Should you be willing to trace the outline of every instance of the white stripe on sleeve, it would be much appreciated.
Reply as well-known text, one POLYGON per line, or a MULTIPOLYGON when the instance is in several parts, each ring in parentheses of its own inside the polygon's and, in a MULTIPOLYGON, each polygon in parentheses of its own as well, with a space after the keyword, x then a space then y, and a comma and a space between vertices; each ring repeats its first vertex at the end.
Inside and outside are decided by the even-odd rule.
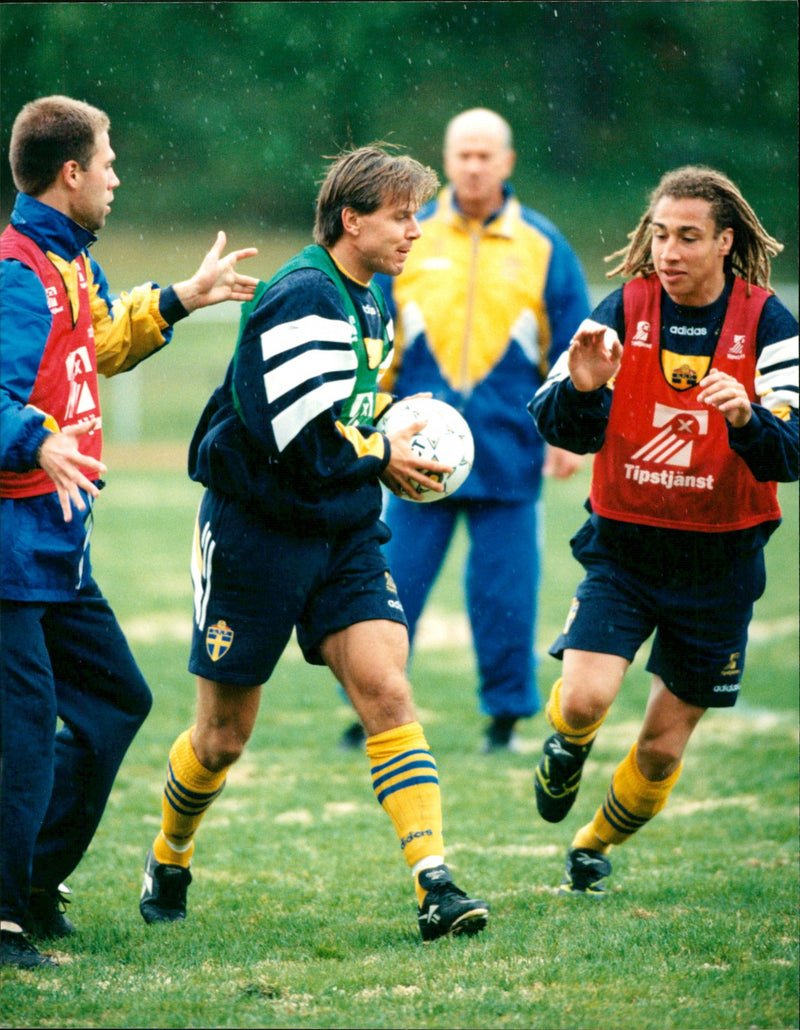
POLYGON ((355 380, 355 376, 344 379, 331 381, 306 394, 280 412, 272 421, 272 428, 278 450, 282 452, 309 422, 322 412, 329 409, 338 401, 347 399, 351 394, 355 380))
POLYGON ((269 360, 292 349, 313 341, 327 341, 335 343, 353 343, 355 331, 348 321, 340 319, 329 319, 314 314, 275 326, 261 334, 261 347, 264 360, 269 360))
POLYGON ((770 410, 786 406, 794 408, 798 408, 798 337, 795 336, 769 345, 764 348, 758 359, 755 389, 765 407, 770 410))
POLYGON ((304 383, 334 373, 348 372, 354 374, 357 368, 357 360, 354 351, 349 347, 345 349, 332 350, 320 349, 312 349, 287 360, 264 374, 264 381, 268 402, 272 403, 286 393, 299 387, 304 383))

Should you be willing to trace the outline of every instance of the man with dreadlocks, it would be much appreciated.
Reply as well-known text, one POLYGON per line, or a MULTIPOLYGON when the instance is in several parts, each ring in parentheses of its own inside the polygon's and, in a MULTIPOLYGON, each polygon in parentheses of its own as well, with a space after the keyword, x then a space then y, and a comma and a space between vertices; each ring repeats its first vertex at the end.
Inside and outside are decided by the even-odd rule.
POLYGON ((770 260, 784 248, 766 232, 736 186, 721 173, 705 167, 684 167, 664 175, 627 247, 610 256, 622 262, 608 274, 631 278, 597 306, 528 407, 548 443, 580 453, 595 452, 587 520, 570 544, 585 571, 562 632, 549 653, 562 661, 562 675, 552 689, 546 712, 552 728, 534 777, 538 813, 551 823, 565 819, 575 799, 584 762, 639 647, 656 631, 647 667, 652 676, 651 691, 639 737, 615 771, 604 800, 590 823, 578 830, 568 851, 562 892, 599 896, 611 868, 609 850, 624 842, 662 809, 680 774, 684 748, 706 708, 734 706, 740 689, 752 606, 765 589, 764 546, 781 519, 776 482, 798 479, 798 322, 770 290, 770 260))

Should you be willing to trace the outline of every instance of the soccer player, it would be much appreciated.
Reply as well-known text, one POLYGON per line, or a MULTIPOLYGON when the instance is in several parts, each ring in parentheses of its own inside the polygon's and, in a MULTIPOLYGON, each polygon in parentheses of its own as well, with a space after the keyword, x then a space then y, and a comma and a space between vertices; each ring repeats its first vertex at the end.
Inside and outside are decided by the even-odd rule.
POLYGON ((420 230, 414 213, 438 186, 435 174, 412 159, 373 146, 347 151, 331 164, 317 199, 315 240, 258 289, 255 303, 245 310, 233 360, 202 415, 190 447, 190 476, 206 486, 196 525, 193 571, 195 590, 194 628, 189 670, 197 676, 197 721, 172 744, 162 802, 162 825, 146 860, 140 912, 147 923, 184 919, 196 830, 251 735, 262 691, 294 630, 307 662, 327 665, 343 686, 368 733, 366 744, 374 792, 393 824, 414 879, 422 939, 479 931, 487 924, 488 905, 457 889, 444 862, 441 802, 436 764, 416 715, 405 670, 409 639, 403 609, 380 546, 390 535, 381 520, 381 480, 390 490, 415 497, 412 482, 442 490, 432 475, 450 470, 438 462, 421 462, 411 450, 410 439, 425 423, 417 422, 388 439, 373 426, 391 398, 378 392, 378 375, 391 356, 393 329, 380 290, 370 282, 376 272, 398 275, 420 230))
MULTIPOLYGON (((470 541, 464 569, 467 606, 479 673, 478 696, 480 710, 488 717, 482 747, 487 754, 517 749, 516 725, 540 711, 535 644, 538 586, 540 577, 541 487, 544 472, 565 480, 584 462, 582 457, 544 445, 525 407, 569 342, 573 328, 591 312, 582 267, 564 236, 544 215, 521 204, 510 183, 516 161, 510 124, 494 111, 480 108, 463 111, 448 122, 444 135, 443 156, 448 185, 420 214, 423 237, 397 278, 378 277, 398 323, 396 352, 385 383, 401 396, 427 390, 462 411, 475 437, 475 458, 471 474, 456 496, 425 510, 390 497, 384 517, 393 534, 386 551, 406 613, 412 646, 416 627, 460 521, 467 527, 470 541)), ((341 743, 362 743, 361 726, 349 726, 341 743)))
POLYGON ((567 854, 562 892, 600 895, 611 869, 610 849, 627 841, 663 808, 681 772, 682 757, 692 732, 707 709, 735 705, 744 673, 748 630, 754 604, 765 588, 764 547, 781 519, 776 483, 798 478, 798 322, 770 289, 770 260, 784 248, 767 233, 737 187, 722 173, 706 167, 682 167, 663 176, 627 247, 611 256, 623 260, 609 275, 621 274, 631 279, 599 304, 529 405, 544 439, 577 452, 595 452, 587 520, 570 543, 585 571, 562 632, 549 652, 564 663, 545 710, 552 728, 535 775, 536 806, 546 821, 563 821, 574 802, 586 758, 639 647, 656 631, 647 664, 653 683, 639 736, 613 775, 604 800, 591 822, 577 830, 567 854))
POLYGON ((55 964, 28 937, 64 937, 75 930, 64 914, 63 880, 75 869, 97 829, 121 761, 151 706, 151 695, 115 617, 92 576, 89 545, 94 505, 104 472, 97 376, 127 371, 170 342, 174 323, 195 309, 229 299, 251 298, 258 280, 239 275, 235 262, 256 253, 252 248, 222 257, 226 237, 221 233, 193 278, 163 289, 149 283, 114 299, 104 274, 87 250, 103 227, 119 184, 106 114, 91 105, 58 95, 27 103, 13 122, 9 160, 19 193, 2 241, 0 401, 2 572, 0 698, 2 717, 2 784, 0 788, 0 964, 31 968, 55 964))

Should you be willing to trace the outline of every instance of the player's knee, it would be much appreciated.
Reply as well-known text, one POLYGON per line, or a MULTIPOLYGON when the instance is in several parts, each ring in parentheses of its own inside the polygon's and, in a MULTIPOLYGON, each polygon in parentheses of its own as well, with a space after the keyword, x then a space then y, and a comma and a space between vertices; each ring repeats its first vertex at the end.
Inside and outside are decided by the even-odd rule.
POLYGON ((666 779, 673 774, 680 765, 682 758, 682 752, 667 740, 661 739, 640 739, 637 744, 636 755, 637 764, 642 775, 650 781, 658 781, 666 779))
POLYGON ((560 708, 563 719, 570 726, 577 728, 593 725, 603 719, 609 709, 609 701, 605 691, 589 686, 574 690, 565 689, 562 684, 560 699, 560 708))
POLYGON ((415 721, 416 716, 410 684, 404 677, 389 677, 351 691, 350 697, 362 723, 370 734, 382 732, 415 721))
POLYGON ((397 699, 406 700, 411 697, 412 690, 403 663, 387 659, 382 666, 362 670, 353 674, 346 684, 348 692, 377 703, 392 703, 397 699))
POLYGON ((234 727, 228 726, 208 729, 193 736, 192 744, 197 758, 203 767, 212 772, 219 772, 235 763, 241 756, 247 743, 248 737, 234 727))

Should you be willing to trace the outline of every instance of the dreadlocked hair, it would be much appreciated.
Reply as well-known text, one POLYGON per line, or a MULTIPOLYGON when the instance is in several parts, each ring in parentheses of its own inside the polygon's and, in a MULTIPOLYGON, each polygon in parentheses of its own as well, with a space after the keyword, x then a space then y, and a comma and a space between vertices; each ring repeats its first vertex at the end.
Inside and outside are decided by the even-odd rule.
POLYGON ((705 200, 710 204, 717 234, 727 228, 733 228, 734 238, 730 253, 725 258, 725 271, 731 270, 747 283, 748 296, 753 283, 770 290, 771 259, 784 249, 782 244, 768 234, 735 184, 722 173, 704 166, 686 166, 665 174, 651 195, 648 208, 634 231, 628 235, 629 245, 604 258, 608 262, 623 258, 618 265, 606 273, 607 279, 619 274, 625 276, 648 275, 654 272, 651 253, 652 217, 657 203, 664 197, 675 199, 695 198, 705 200))

